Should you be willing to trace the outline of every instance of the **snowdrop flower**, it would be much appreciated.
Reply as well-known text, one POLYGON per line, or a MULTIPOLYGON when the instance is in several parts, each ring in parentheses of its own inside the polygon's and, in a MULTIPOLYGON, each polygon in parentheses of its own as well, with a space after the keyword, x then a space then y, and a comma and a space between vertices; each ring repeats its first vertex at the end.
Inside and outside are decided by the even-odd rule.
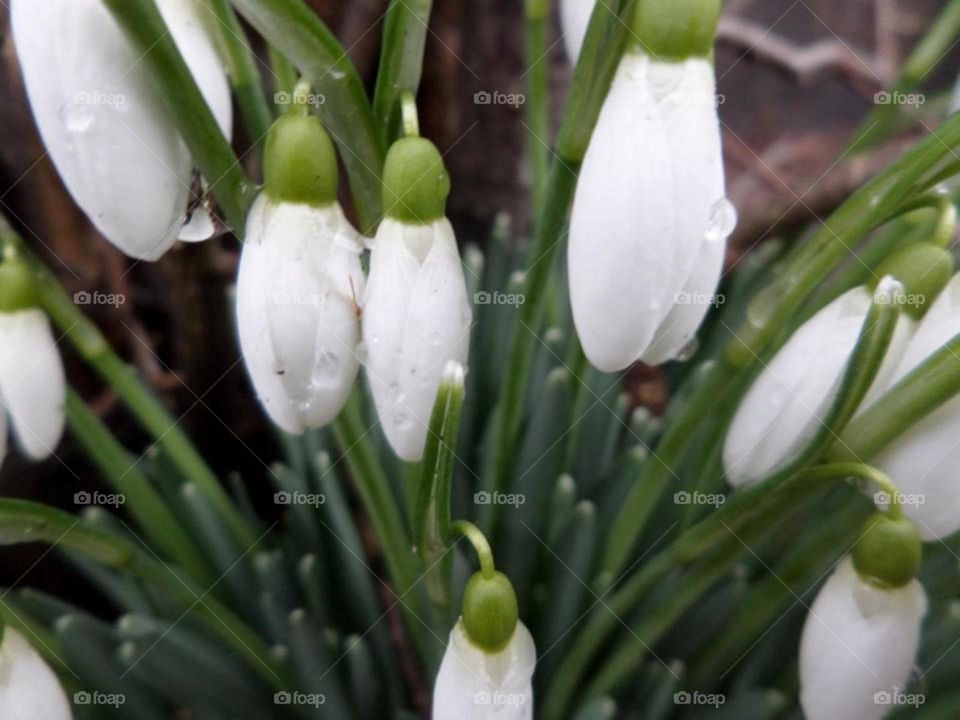
POLYGON ((560 15, 564 44, 569 61, 573 64, 577 62, 588 27, 590 18, 595 5, 595 0, 560 0, 560 15))
POLYGON ((369 278, 363 308, 363 336, 367 357, 367 373, 378 413, 386 437, 399 457, 410 462, 422 459, 432 409, 443 372, 450 360, 465 365, 468 354, 471 317, 462 266, 453 230, 444 213, 450 181, 435 145, 422 138, 405 138, 392 145, 383 170, 386 216, 379 227, 372 249, 369 278))
POLYGON ((569 280, 574 321, 586 355, 593 365, 606 372, 620 371, 639 359, 654 365, 676 357, 692 339, 716 295, 727 239, 735 224, 735 210, 726 199, 713 66, 709 60, 720 4, 714 0, 640 0, 634 30, 640 41, 625 53, 600 114, 582 166, 573 205, 568 252, 569 280))
MULTIPOLYGON (((153 88, 144 63, 101 0, 14 0, 12 7, 13 34, 32 110, 45 146, 67 189, 98 230, 111 242, 133 258, 157 260, 176 239, 185 220, 192 181, 193 165, 190 153, 153 88)), ((212 40, 202 26, 202 6, 190 0, 158 0, 158 7, 225 136, 230 137, 232 114, 229 87, 212 40)))
POLYGON ((878 720, 894 708, 891 698, 905 691, 918 649, 921 623, 927 608, 926 595, 918 580, 910 578, 901 586, 891 586, 861 572, 859 564, 847 556, 840 564, 822 588, 811 608, 803 630, 800 649, 800 698, 807 720, 878 720))
POLYGON ((68 700, 55 674, 19 632, 7 626, 3 631, 0 646, 0 716, 5 720, 70 720, 72 716, 68 700))
POLYGON ((456 522, 453 530, 462 532, 474 545, 480 558, 481 570, 470 578, 464 592, 462 616, 452 632, 434 687, 433 720, 529 720, 534 717, 532 679, 536 662, 536 649, 530 633, 519 619, 516 594, 508 578, 495 569, 489 545, 478 529, 468 523, 456 522))
MULTIPOLYGON (((960 462, 960 449, 957 445, 957 438, 960 434, 960 398, 954 397, 897 438, 874 459, 874 464, 894 480, 902 492, 923 500, 905 507, 905 512, 916 522, 921 536, 926 540, 948 537, 960 529, 960 478, 956 472, 960 462)), ((960 274, 953 278, 922 319, 900 362, 885 384, 885 390, 900 381, 942 346, 960 332, 960 274)))
POLYGON ((47 315, 38 307, 31 273, 21 262, 8 256, 0 265, 0 389, 0 464, 6 454, 8 421, 12 427, 18 443, 25 455, 34 460, 41 460, 51 455, 61 436, 65 421, 66 383, 62 362, 47 315))
MULTIPOLYGON (((866 287, 857 287, 845 293, 822 309, 799 328, 764 369, 743 398, 728 431, 723 451, 723 461, 727 479, 734 486, 744 485, 766 477, 783 468, 813 438, 836 395, 846 365, 856 345, 864 321, 875 297, 866 287)), ((903 354, 915 324, 907 314, 901 314, 884 362, 868 394, 867 402, 883 388, 903 354)), ((902 285, 886 277, 877 290, 878 296, 891 296, 903 292, 902 285)))
POLYGON ((274 423, 293 435, 325 425, 335 418, 347 400, 360 365, 355 350, 361 339, 357 301, 364 291, 360 239, 336 202, 337 170, 333 146, 318 118, 296 109, 279 120, 270 131, 265 152, 265 187, 250 212, 237 283, 237 312, 241 349, 258 396, 274 423))

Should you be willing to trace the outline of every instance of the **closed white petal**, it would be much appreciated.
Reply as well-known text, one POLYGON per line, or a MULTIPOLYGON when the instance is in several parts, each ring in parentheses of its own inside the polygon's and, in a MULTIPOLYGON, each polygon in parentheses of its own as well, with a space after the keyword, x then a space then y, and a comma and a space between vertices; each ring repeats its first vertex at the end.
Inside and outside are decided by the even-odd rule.
POLYGON ((926 596, 920 583, 914 580, 904 587, 893 590, 881 589, 863 582, 856 573, 851 558, 845 558, 820 591, 805 622, 800 646, 800 697, 807 720, 878 720, 893 709, 889 701, 890 695, 905 692, 918 648, 921 623, 927 608, 926 596))
POLYGON ((560 16, 564 43, 568 59, 573 65, 577 62, 588 27, 590 18, 595 4, 595 0, 560 0, 560 16))
POLYGON ((709 309, 719 303, 717 288, 722 271, 726 250, 726 238, 717 236, 705 242, 700 255, 683 289, 676 297, 672 308, 657 330, 652 342, 641 358, 647 364, 656 365, 675 358, 693 339, 709 309))
POLYGON ((238 326, 243 354, 258 396, 273 420, 290 433, 302 433, 304 429, 324 426, 335 418, 348 398, 359 367, 356 349, 361 339, 356 301, 363 289, 364 280, 359 258, 359 238, 337 205, 319 209, 304 205, 271 202, 262 194, 251 213, 237 283, 238 326))
POLYGON ((533 702, 532 679, 536 661, 536 651, 532 637, 522 622, 518 623, 513 637, 503 651, 489 655, 472 644, 459 621, 451 633, 449 643, 440 668, 434 689, 433 720, 526 720, 533 717, 533 702))
MULTIPOLYGON (((872 302, 872 296, 865 288, 859 287, 849 291, 825 307, 799 328, 756 379, 741 403, 726 437, 723 454, 725 472, 730 483, 737 486, 758 480, 780 469, 812 439, 835 396, 846 364, 855 346, 864 320, 872 302)), ((871 392, 884 385, 901 358, 914 326, 914 322, 902 314, 891 345, 871 392)))
POLYGON ((6 457, 7 449, 7 423, 6 410, 2 398, 2 394, 0 394, 0 466, 1 468, 6 457))
MULTIPOLYGON (((192 161, 187 148, 154 91, 146 67, 102 2, 98 0, 15 0, 12 10, 12 24, 16 47, 33 113, 45 146, 71 195, 103 235, 129 256, 153 261, 163 254, 175 240, 184 220, 192 177, 192 161)), ((208 78, 216 71, 190 28, 173 21, 170 29, 175 38, 192 42, 184 50, 221 123, 229 118, 221 93, 208 78)), ((182 13, 169 13, 170 18, 187 17, 182 13)))
POLYGON ((9 626, 5 629, 0 650, 0 718, 7 720, 70 720, 72 716, 68 700, 55 674, 19 632, 9 626))
POLYGON ((444 369, 450 360, 465 364, 468 356, 471 314, 468 303, 462 266, 452 228, 445 218, 426 226, 406 224, 388 218, 381 223, 371 257, 370 274, 363 308, 363 333, 368 359, 368 376, 381 423, 388 439, 397 454, 406 461, 417 461, 422 457, 433 406, 444 369))
MULTIPOLYGON (((874 459, 874 464, 890 476, 901 492, 914 498, 915 502, 904 503, 904 511, 914 520, 921 535, 926 540, 943 538, 960 530, 960 478, 956 472, 960 462, 960 398, 954 398, 909 429, 874 459)), ((884 387, 890 388, 960 332, 960 275, 956 275, 927 312, 907 348, 902 360, 884 387)))
POLYGON ((0 398, 10 416, 12 426, 19 444, 27 456, 37 460, 48 457, 59 442, 64 427, 66 388, 64 369, 47 316, 40 309, 30 309, 9 313, 0 313, 0 347, 4 348, 0 356, 0 398))
POLYGON ((672 153, 649 79, 650 61, 644 56, 629 52, 624 55, 601 112, 583 163, 573 204, 568 251, 568 266, 572 309, 576 328, 588 360, 600 370, 610 372, 624 369, 637 360, 649 345, 655 332, 672 305, 674 296, 688 279, 677 271, 679 258, 697 250, 686 247, 674 237, 676 207, 672 153))

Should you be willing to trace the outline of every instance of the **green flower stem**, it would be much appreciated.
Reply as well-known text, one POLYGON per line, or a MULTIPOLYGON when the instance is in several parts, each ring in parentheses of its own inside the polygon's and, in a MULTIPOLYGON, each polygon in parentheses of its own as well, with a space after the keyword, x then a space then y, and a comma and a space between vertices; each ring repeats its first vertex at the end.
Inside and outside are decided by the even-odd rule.
POLYGON ((395 131, 398 125, 395 120, 406 118, 398 114, 401 97, 408 94, 415 98, 421 79, 425 46, 432 0, 391 0, 384 21, 383 39, 373 102, 373 112, 379 127, 381 142, 387 148, 398 136, 395 131))
POLYGON ((166 26, 153 0, 103 0, 146 65, 168 112, 190 149, 196 164, 201 168, 227 220, 238 234, 242 235, 249 206, 253 199, 254 191, 229 143, 225 138, 166 26))
POLYGON ((415 96, 410 92, 404 92, 401 97, 402 123, 404 137, 419 137, 420 133, 418 113, 417 109, 415 96))
POLYGON ((55 276, 28 251, 5 218, 0 214, 0 244, 15 246, 32 269, 43 308, 84 361, 91 366, 124 402, 145 430, 154 436, 186 479, 192 481, 209 496, 244 547, 251 545, 257 536, 253 529, 239 511, 176 420, 129 366, 114 352, 96 325, 89 320, 66 293, 55 276))
POLYGON ((492 550, 486 538, 477 526, 467 521, 461 520, 451 523, 451 531, 464 537, 470 542, 477 554, 481 567, 481 574, 488 579, 493 578, 496 572, 492 550))
POLYGON ((201 559, 202 554, 170 510, 162 496, 158 493, 130 455, 76 393, 70 389, 67 398, 67 420, 69 428, 85 451, 96 464, 114 489, 125 497, 125 508, 137 521, 145 535, 161 554, 165 554, 184 568, 198 581, 208 583, 215 579, 201 559))
MULTIPOLYGON (((283 53, 278 50, 271 44, 268 49, 269 64, 273 78, 273 88, 275 93, 292 93, 299 79, 296 70, 283 53)), ((277 106, 274 111, 275 116, 282 114, 283 108, 277 106)))
POLYGON ((235 13, 230 5, 229 0, 204 0, 208 10, 216 20, 209 24, 214 33, 228 72, 229 79, 250 140, 257 146, 261 146, 273 120, 273 115, 264 92, 256 56, 235 13))
POLYGON ((388 480, 373 449, 364 439, 367 431, 363 424, 359 397, 356 391, 334 424, 335 433, 364 508, 369 514, 383 553, 388 571, 396 586, 396 593, 408 617, 410 632, 421 649, 425 649, 421 633, 422 626, 417 613, 419 606, 418 597, 413 591, 418 580, 416 569, 417 559, 388 480))
POLYGON ((532 168, 533 186, 532 194, 534 211, 539 212, 543 205, 549 166, 549 112, 548 79, 549 61, 547 45, 547 37, 550 0, 525 0, 526 53, 528 88, 526 101, 528 130, 528 151, 532 168))
MULTIPOLYGON (((941 13, 930 25, 930 29, 918 44, 904 65, 900 75, 896 81, 890 94, 906 94, 916 88, 946 56, 960 34, 960 1, 950 0, 941 13)), ((901 108, 899 104, 893 103, 877 104, 866 118, 854 137, 858 138, 850 148, 858 153, 866 150, 885 139, 896 127, 896 120, 901 108)))
POLYGON ((937 220, 932 233, 926 238, 926 242, 945 248, 949 247, 952 243, 957 224, 957 209, 953 198, 947 193, 936 193, 921 196, 907 203, 897 210, 896 218, 913 211, 925 209, 934 210, 937 220))
MULTIPOLYGON (((960 117, 959 113, 866 184, 834 212, 796 255, 780 277, 757 295, 753 303, 764 308, 761 317, 751 312, 721 356, 700 381, 700 386, 671 425, 654 451, 655 461, 648 464, 638 481, 648 483, 667 476, 683 455, 689 437, 735 383, 737 370, 748 374, 761 355, 804 304, 816 287, 851 253, 866 234, 898 214, 898 209, 914 200, 913 187, 960 143, 960 117)), ((631 518, 639 501, 639 490, 634 490, 622 507, 609 538, 602 568, 605 577, 615 577, 629 555, 636 540, 635 524, 631 518)))
POLYGON ((438 622, 444 622, 450 606, 450 580, 452 576, 452 555, 449 551, 451 515, 451 488, 456 457, 455 453, 464 400, 464 378, 462 369, 443 378, 432 413, 424 456, 420 469, 420 477, 415 508, 413 527, 417 546, 427 576, 426 581, 430 598, 436 608, 438 622))
POLYGON ((102 564, 128 572, 175 600, 189 612, 194 612, 210 631, 219 637, 241 657, 269 684, 279 691, 291 687, 285 670, 277 665, 268 647, 257 633, 211 595, 185 584, 164 565, 122 539, 89 527, 76 517, 50 507, 22 500, 0 499, 0 545, 12 545, 29 542, 41 542, 83 554, 102 564))
MULTIPOLYGON (((593 612, 584 628, 578 633, 548 689, 544 717, 553 720, 564 716, 592 659, 610 634, 620 623, 619 617, 626 616, 661 582, 675 569, 694 562, 697 568, 688 573, 671 601, 671 607, 645 621, 644 631, 652 634, 642 635, 647 643, 652 635, 662 633, 676 618, 671 608, 675 603, 688 605, 694 602, 732 565, 745 549, 743 543, 754 532, 762 533, 780 523, 784 513, 832 482, 865 471, 845 463, 840 465, 825 465, 805 470, 786 480, 775 477, 738 491, 724 507, 688 530, 617 589, 604 597, 603 606, 593 612)), ((602 685, 616 684, 622 674, 634 671, 639 658, 631 656, 628 663, 621 657, 614 659, 614 669, 601 670, 602 685)))
POLYGON ((960 391, 960 334, 958 334, 905 377, 870 407, 851 422, 829 454, 833 460, 850 460, 873 457, 909 428, 956 396, 960 391))
POLYGON ((291 62, 301 71, 316 93, 325 99, 317 110, 340 151, 340 155, 348 174, 362 233, 370 234, 381 218, 381 188, 380 175, 384 158, 384 146, 360 77, 344 49, 326 26, 303 0, 231 0, 234 7, 267 41, 282 51, 291 62))
MULTIPOLYGON (((605 3, 597 3, 593 12, 576 69, 568 103, 557 139, 554 157, 547 180, 543 205, 540 209, 534 241, 528 252, 528 268, 525 274, 527 302, 520 306, 518 321, 511 340, 503 387, 499 399, 500 414, 496 426, 493 466, 493 489, 503 492, 509 485, 510 462, 521 425, 523 405, 532 357, 539 342, 537 334, 549 299, 548 286, 554 271, 557 254, 563 246, 564 229, 576 186, 577 174, 605 98, 626 44, 628 25, 605 3)), ((489 504, 485 519, 493 528, 500 506, 489 504)), ((630 3, 621 16, 628 17, 630 3)))

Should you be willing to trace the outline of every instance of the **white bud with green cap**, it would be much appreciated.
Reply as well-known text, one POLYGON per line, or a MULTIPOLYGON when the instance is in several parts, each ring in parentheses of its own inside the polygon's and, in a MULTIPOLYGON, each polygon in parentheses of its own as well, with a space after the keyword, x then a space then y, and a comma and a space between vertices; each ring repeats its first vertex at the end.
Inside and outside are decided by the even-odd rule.
POLYGON ((473 544, 480 558, 481 570, 471 577, 464 592, 462 615, 451 634, 435 685, 432 717, 436 720, 486 719, 525 720, 534 717, 532 678, 536 663, 536 649, 531 635, 523 623, 519 621, 517 598, 509 579, 495 569, 489 545, 478 529, 469 523, 461 521, 453 524, 454 529, 464 534, 473 544))
POLYGON ((33 460, 41 460, 50 456, 61 438, 65 422, 66 382, 62 361, 47 314, 40 307, 33 272, 9 249, 0 262, 0 387, 0 463, 6 453, 8 420, 24 454, 33 460))
POLYGON ((4 720, 71 720, 72 714, 68 699, 57 677, 37 652, 18 631, 8 626, 0 633, 0 717, 4 720))
POLYGON ((364 301, 363 330, 367 372, 381 426, 397 456, 411 462, 422 459, 433 405, 445 367, 451 360, 466 366, 472 313, 469 307, 463 269, 454 232, 444 213, 450 182, 439 151, 429 140, 410 136, 394 143, 386 159, 383 178, 386 215, 378 229, 371 253, 370 272, 364 301))
POLYGON ((720 4, 718 0, 639 0, 632 26, 634 43, 624 54, 602 109, 582 166, 573 205, 568 253, 568 264, 574 321, 587 358, 598 369, 609 372, 619 371, 639 360, 655 365, 678 357, 691 342, 708 309, 719 304, 716 294, 728 239, 737 217, 726 196, 713 64, 710 57, 720 4))
MULTIPOLYGON (((190 152, 155 91, 146 66, 102 0, 16 0, 12 3, 11 20, 14 40, 33 114, 47 151, 70 194, 100 232, 127 256, 155 261, 175 242, 184 224, 193 177, 193 162, 190 152)), ((231 91, 213 42, 203 24, 203 8, 191 0, 158 0, 157 7, 225 136, 230 138, 232 121, 231 91)))
POLYGON ((350 393, 360 365, 356 349, 360 341, 359 303, 364 290, 360 238, 337 202, 337 165, 333 145, 319 120, 300 105, 274 123, 265 148, 265 187, 250 212, 237 283, 237 307, 240 342, 247 368, 260 400, 274 422, 288 432, 296 434, 328 424, 338 415, 350 393))

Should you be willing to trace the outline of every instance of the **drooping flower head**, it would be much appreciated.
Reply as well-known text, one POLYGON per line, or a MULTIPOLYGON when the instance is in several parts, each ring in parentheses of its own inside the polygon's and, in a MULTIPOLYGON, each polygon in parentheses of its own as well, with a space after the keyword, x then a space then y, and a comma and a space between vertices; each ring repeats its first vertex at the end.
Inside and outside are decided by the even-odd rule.
POLYGON ((728 237, 735 222, 735 211, 726 199, 713 66, 709 57, 720 6, 715 0, 640 0, 633 27, 638 42, 625 53, 604 104, 582 165, 573 206, 568 253, 571 300, 576 328, 587 357, 600 371, 620 371, 639 359, 654 364, 674 358, 692 340, 709 307, 714 304, 728 237))
MULTIPOLYGON (((175 242, 185 221, 193 175, 193 164, 190 152, 152 86, 146 67, 103 2, 96 0, 14 0, 11 15, 14 40, 32 110, 47 152, 74 200, 106 238, 129 256, 152 261, 158 258, 175 242)), ((229 85, 212 41, 202 24, 202 6, 189 0, 158 0, 157 7, 225 136, 231 137, 232 112, 229 85)))
POLYGON ((0 264, 0 378, 0 464, 6 453, 8 421, 24 454, 34 460, 42 460, 52 454, 61 437, 65 421, 66 383, 62 362, 47 314, 39 308, 34 278, 28 267, 11 253, 0 264))
POLYGON ((19 632, 9 627, 5 627, 0 640, 0 716, 6 720, 70 720, 72 716, 68 700, 56 676, 50 668, 19 632))
POLYGON ((237 310, 241 348, 257 394, 271 418, 283 429, 295 434, 328 424, 336 417, 348 398, 360 364, 356 350, 360 341, 359 302, 364 290, 360 239, 336 201, 337 173, 334 147, 317 117, 297 108, 277 121, 269 136, 265 152, 265 187, 250 212, 237 283, 237 310))
POLYGON ((450 182, 437 147, 424 138, 405 138, 392 145, 384 167, 384 203, 387 213, 379 227, 372 249, 369 280, 364 302, 363 335, 367 358, 367 373, 383 431, 396 453, 406 461, 418 461, 423 454, 434 400, 445 367, 451 360, 465 365, 468 356, 471 321, 463 270, 452 226, 445 216, 445 204, 450 182))

